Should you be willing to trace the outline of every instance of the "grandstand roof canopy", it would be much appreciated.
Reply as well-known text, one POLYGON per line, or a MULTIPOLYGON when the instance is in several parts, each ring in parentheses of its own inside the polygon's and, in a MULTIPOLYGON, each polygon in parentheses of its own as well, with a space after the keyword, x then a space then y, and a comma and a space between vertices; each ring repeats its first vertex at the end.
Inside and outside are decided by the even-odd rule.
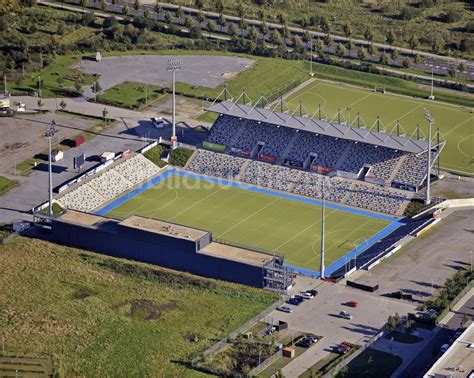
POLYGON ((251 120, 259 122, 263 122, 291 128, 348 140, 375 145, 417 154, 427 150, 429 143, 425 140, 418 140, 360 128, 353 127, 323 120, 318 120, 303 116, 297 116, 234 102, 226 101, 212 104, 207 110, 213 112, 251 120))

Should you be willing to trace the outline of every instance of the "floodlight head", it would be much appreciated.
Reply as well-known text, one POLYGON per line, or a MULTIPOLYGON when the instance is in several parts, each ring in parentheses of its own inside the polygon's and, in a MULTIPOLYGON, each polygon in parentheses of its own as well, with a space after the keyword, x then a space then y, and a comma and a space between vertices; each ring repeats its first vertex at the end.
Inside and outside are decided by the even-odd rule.
POLYGON ((179 70, 181 67, 181 58, 169 58, 167 64, 167 71, 172 71, 179 70))
POLYGON ((435 121, 434 117, 432 117, 428 109, 426 108, 424 108, 424 117, 428 122, 432 123, 436 122, 435 121))

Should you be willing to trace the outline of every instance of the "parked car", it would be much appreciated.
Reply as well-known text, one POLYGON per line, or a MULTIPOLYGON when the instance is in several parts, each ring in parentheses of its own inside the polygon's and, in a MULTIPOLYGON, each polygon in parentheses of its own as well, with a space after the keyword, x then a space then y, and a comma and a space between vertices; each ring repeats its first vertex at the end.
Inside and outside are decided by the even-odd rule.
POLYGON ((293 298, 294 298, 300 301, 301 302, 305 300, 306 299, 302 296, 298 294, 296 296, 295 294, 293 298))
POLYGON ((347 350, 348 351, 349 351, 353 348, 352 347, 344 343, 340 343, 339 345, 338 343, 338 346, 343 348, 347 350))
POLYGON ((319 341, 317 337, 313 336, 307 336, 307 339, 311 341, 311 343, 315 343, 319 341))
POLYGON ((311 293, 307 292, 301 292, 300 295, 302 298, 307 299, 313 299, 314 297, 311 293))
POLYGON ((293 310, 290 307, 286 306, 281 306, 277 309, 280 311, 287 313, 292 313, 293 310))
POLYGON ((310 289, 312 290, 308 290, 305 292, 312 294, 313 296, 314 297, 318 295, 318 291, 314 289, 310 289))
POLYGON ((345 303, 346 306, 355 308, 359 306, 358 302, 356 301, 349 301, 345 303))
POLYGON ((301 301, 295 298, 290 298, 288 301, 288 303, 292 305, 299 306, 301 303, 301 301))
POLYGON ((338 345, 336 345, 332 347, 333 352, 336 353, 340 354, 344 354, 348 352, 348 350, 338 345))
POLYGON ((304 348, 308 348, 313 344, 307 339, 305 339, 301 341, 296 344, 296 346, 302 347, 304 348))
POLYGON ((352 319, 353 315, 349 313, 346 311, 340 311, 338 315, 339 317, 350 320, 352 319))

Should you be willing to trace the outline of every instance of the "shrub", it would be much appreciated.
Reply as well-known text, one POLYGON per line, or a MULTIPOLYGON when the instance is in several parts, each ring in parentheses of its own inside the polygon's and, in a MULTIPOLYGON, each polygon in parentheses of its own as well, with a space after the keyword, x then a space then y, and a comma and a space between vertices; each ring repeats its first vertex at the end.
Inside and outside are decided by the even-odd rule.
POLYGON ((459 21, 462 19, 462 15, 460 12, 453 9, 449 9, 446 13, 443 18, 445 22, 450 23, 454 23, 459 21))
POLYGON ((144 156, 151 161, 161 168, 165 166, 166 162, 160 159, 163 152, 165 149, 165 147, 161 145, 158 145, 149 150, 144 153, 144 156))
POLYGON ((403 8, 400 13, 400 18, 404 20, 410 20, 415 18, 419 16, 420 12, 419 10, 410 6, 407 6, 403 8))
POLYGON ((183 148, 177 148, 171 152, 169 160, 170 163, 177 166, 184 167, 194 151, 189 149, 183 148))

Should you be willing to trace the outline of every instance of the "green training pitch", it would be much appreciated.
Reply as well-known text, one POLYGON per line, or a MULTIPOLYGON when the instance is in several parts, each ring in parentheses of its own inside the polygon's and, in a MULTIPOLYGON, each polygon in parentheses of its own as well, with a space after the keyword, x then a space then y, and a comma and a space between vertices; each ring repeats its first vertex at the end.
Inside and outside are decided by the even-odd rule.
MULTIPOLYGON (((125 218, 133 214, 167 221, 212 231, 213 237, 283 255, 287 264, 317 271, 319 264, 321 218, 321 206, 276 197, 226 185, 219 185, 209 182, 178 175, 172 175, 151 188, 136 196, 112 210, 106 215, 115 218, 125 218)), ((326 208, 326 261, 327 265, 335 261, 362 242, 384 228, 389 222, 387 221, 331 208, 326 208)))
POLYGON ((472 146, 474 145, 474 116, 472 110, 440 103, 397 95, 377 93, 368 89, 358 88, 349 85, 332 83, 320 80, 316 80, 289 96, 287 106, 293 110, 301 101, 308 113, 313 114, 320 104, 327 119, 332 119, 340 108, 345 120, 349 122, 354 120, 358 112, 369 127, 375 122, 378 115, 387 131, 393 130, 398 119, 408 137, 415 132, 417 123, 428 136, 428 127, 424 116, 423 107, 427 108, 435 119, 433 134, 439 127, 447 142, 441 156, 441 167, 447 170, 463 174, 474 175, 474 159, 472 146))

